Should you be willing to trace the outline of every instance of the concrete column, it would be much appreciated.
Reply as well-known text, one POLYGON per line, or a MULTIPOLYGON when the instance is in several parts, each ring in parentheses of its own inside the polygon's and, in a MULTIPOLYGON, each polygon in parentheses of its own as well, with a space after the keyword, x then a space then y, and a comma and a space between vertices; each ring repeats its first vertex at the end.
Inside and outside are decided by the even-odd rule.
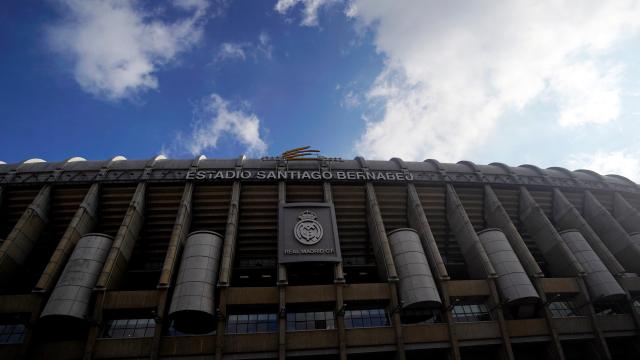
MULTIPOLYGON (((486 184, 485 189, 485 220, 488 226, 498 228, 502 230, 531 280, 541 301, 546 304, 546 295, 543 289, 541 279, 545 276, 535 259, 529 250, 516 227, 504 208, 498 197, 490 186, 486 184)), ((550 352, 555 360, 564 360, 564 355, 559 337, 553 321, 552 315, 547 307, 544 307, 543 311, 548 330, 551 336, 550 352)))
POLYGON ((554 220, 558 229, 562 230, 577 229, 588 243, 590 247, 597 255, 611 273, 617 276, 621 276, 625 271, 623 267, 579 212, 569 201, 560 190, 554 188, 554 195, 553 210, 554 220))
POLYGON ((640 212, 637 210, 622 197, 619 193, 614 193, 614 205, 613 214, 618 222, 629 234, 634 233, 640 232, 640 212))
POLYGON ((452 185, 448 184, 446 187, 447 201, 447 218, 450 228, 454 235, 456 240, 460 247, 471 277, 478 279, 485 279, 489 277, 495 277, 496 273, 467 215, 465 210, 452 185))
POLYGON ((64 266, 75 247, 79 239, 86 234, 93 230, 97 220, 97 212, 99 197, 99 183, 94 183, 89 189, 79 207, 76 211, 64 234, 58 244, 49 262, 35 287, 34 291, 50 291, 53 287, 56 280, 62 271, 64 266))
POLYGON ((449 277, 447 270, 438 248, 430 226, 418 194, 414 184, 408 184, 407 188, 408 196, 407 211, 408 215, 409 225, 419 233, 423 248, 433 272, 437 278, 448 279, 449 277))
POLYGON ((22 267, 33 249, 41 234, 48 222, 48 214, 50 206, 51 189, 51 185, 45 185, 24 212, 13 229, 7 237, 0 247, 0 284, 5 284, 11 281, 16 272, 22 267))
POLYGON ((116 288, 126 272, 128 262, 133 252, 135 244, 144 221, 146 183, 139 183, 130 203, 126 214, 120 226, 100 277, 96 286, 99 289, 107 290, 116 288))
POLYGON ((488 227, 494 227, 502 230, 513 250, 522 264, 527 273, 530 277, 539 276, 544 276, 543 273, 514 224, 491 187, 488 185, 485 186, 485 204, 484 208, 485 220, 488 227))
POLYGON ((534 240, 550 268, 553 276, 576 276, 584 273, 583 269, 562 239, 543 211, 525 187, 521 187, 520 198, 520 206, 519 213, 520 219, 524 224, 527 231, 534 240))
POLYGON ((177 264, 177 260, 181 253, 182 245, 190 228, 192 211, 191 209, 193 188, 193 184, 188 181, 185 185, 179 205, 178 210, 170 238, 158 285, 158 301, 156 322, 150 360, 158 360, 161 339, 164 323, 166 316, 169 290, 175 271, 177 264))
POLYGON ((584 213, 584 217, 589 224, 624 268, 626 270, 631 272, 640 273, 640 243, 640 239, 629 235, 625 230, 616 220, 599 202, 588 190, 585 194, 584 213))
POLYGON ((424 250, 439 288, 443 303, 443 313, 447 323, 451 349, 449 355, 452 360, 460 360, 460 353, 457 336, 453 319, 452 309, 446 285, 445 283, 450 279, 445 265, 438 248, 430 226, 418 194, 414 184, 408 184, 407 189, 408 195, 407 210, 409 225, 418 232, 424 250))
POLYGON ((486 279, 488 283, 491 294, 489 299, 492 310, 493 318, 497 320, 500 329, 502 341, 502 349, 501 354, 503 359, 513 360, 514 358, 507 327, 501 308, 501 303, 498 291, 497 292, 496 281, 497 274, 481 242, 472 225, 460 200, 452 185, 447 184, 446 190, 447 196, 447 219, 457 242, 460 247, 468 269, 472 278, 486 279))
MULTIPOLYGON (((335 313, 338 337, 339 353, 340 360, 347 360, 347 352, 346 333, 344 317, 344 310, 345 308, 343 292, 345 284, 344 274, 342 262, 340 261, 334 264, 334 280, 336 296, 335 313)), ((333 207, 333 200, 331 184, 326 181, 323 185, 324 201, 331 204, 333 207)))
POLYGON ((224 347, 224 337, 226 326, 226 318, 227 314, 226 307, 227 290, 230 285, 236 245, 238 221, 241 183, 237 181, 232 185, 232 191, 227 218, 220 271, 220 277, 218 281, 218 287, 220 291, 219 297, 218 314, 218 322, 216 334, 216 360, 222 360, 224 347))
POLYGON ((397 290, 397 283, 399 279, 397 273, 386 232, 374 188, 372 183, 366 183, 367 212, 367 220, 370 238, 371 238, 377 265, 380 277, 388 282, 391 294, 390 311, 391 318, 396 338, 396 359, 403 360, 406 358, 402 333, 402 327, 400 313, 401 304, 399 302, 397 290))
MULTIPOLYGON (((283 264, 278 264, 278 275, 277 284, 279 288, 279 324, 278 328, 279 334, 279 341, 278 354, 279 360, 286 360, 286 287, 288 283, 287 272, 287 267, 283 264)), ((282 181, 279 182, 278 195, 280 207, 286 203, 286 183, 282 181)))
POLYGON ((378 269, 381 278, 390 281, 397 281, 398 277, 386 234, 374 187, 372 183, 366 183, 367 210, 367 220, 369 231, 369 235, 372 241, 378 269))

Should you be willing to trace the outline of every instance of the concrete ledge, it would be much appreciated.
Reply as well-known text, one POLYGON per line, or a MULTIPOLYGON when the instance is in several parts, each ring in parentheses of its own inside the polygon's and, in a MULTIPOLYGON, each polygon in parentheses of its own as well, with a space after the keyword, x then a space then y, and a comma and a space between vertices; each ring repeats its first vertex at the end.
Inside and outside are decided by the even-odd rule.
POLYGON ((311 286, 288 286, 286 292, 286 297, 287 303, 299 303, 322 302, 335 302, 335 285, 313 285, 311 286))
POLYGON ((337 330, 321 330, 317 331, 301 331, 287 332, 286 336, 287 350, 319 349, 334 348, 338 348, 338 337, 337 330))
POLYGON ((35 313, 39 311, 40 296, 36 294, 23 294, 19 295, 4 295, 0 296, 0 313, 35 313))
POLYGON ((439 323, 437 324, 405 325, 402 328, 402 332, 405 344, 415 343, 438 342, 449 342, 449 337, 448 326, 444 323, 439 323))
POLYGON ((253 287, 239 288, 241 287, 234 288, 232 287, 227 289, 227 305, 242 305, 265 304, 279 304, 279 293, 277 287, 253 287))
POLYGON ((540 280, 545 293, 579 293, 580 289, 578 284, 575 278, 541 278, 540 280))
POLYGON ((143 338, 130 338, 106 339, 102 338, 96 340, 94 348, 93 357, 95 359, 120 358, 126 358, 149 357, 151 350, 153 338, 149 337, 143 338))
POLYGON ((162 337, 160 351, 160 356, 185 355, 194 355, 211 354, 215 353, 216 335, 205 335, 203 336, 172 336, 162 337))
POLYGON ((107 291, 103 309, 131 309, 150 308, 154 308, 157 306, 158 298, 158 291, 154 290, 148 290, 144 291, 107 291))
POLYGON ((447 281, 442 284, 447 288, 447 292, 450 297, 460 297, 483 296, 489 296, 490 292, 489 287, 486 280, 456 280, 452 281, 447 281))
POLYGON ((545 319, 522 319, 520 320, 507 320, 508 333, 510 337, 517 337, 540 336, 549 335, 547 324, 545 319))
POLYGON ((588 333, 593 336, 593 329, 591 324, 591 320, 587 317, 583 316, 577 316, 579 317, 555 318, 552 320, 559 334, 573 334, 588 333))
POLYGON ((367 346, 390 345, 395 345, 395 335, 393 327, 381 327, 377 328, 348 329, 346 329, 346 340, 349 347, 358 346, 367 346))
POLYGON ((224 343, 224 353, 234 353, 257 352, 263 352, 278 351, 278 333, 257 333, 255 334, 234 334, 225 336, 224 343))
POLYGON ((461 341, 489 339, 501 339, 500 329, 498 323, 494 321, 484 321, 480 322, 460 323, 454 324, 457 337, 461 341))
POLYGON ((615 314, 617 315, 596 316, 596 321, 601 330, 605 332, 620 331, 636 331, 635 323, 633 317, 629 314, 615 314))
POLYGON ((343 291, 344 301, 355 301, 378 300, 390 300, 389 285, 386 283, 370 283, 368 284, 349 284, 345 287, 343 291))

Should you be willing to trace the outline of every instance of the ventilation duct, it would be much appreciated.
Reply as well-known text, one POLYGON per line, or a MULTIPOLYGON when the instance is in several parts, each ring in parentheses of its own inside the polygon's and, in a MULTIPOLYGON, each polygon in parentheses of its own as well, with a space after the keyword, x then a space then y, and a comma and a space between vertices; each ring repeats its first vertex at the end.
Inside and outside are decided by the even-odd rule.
POLYGON ((220 234, 210 231, 197 231, 188 235, 183 252, 175 287, 169 312, 169 316, 174 320, 174 328, 179 331, 187 333, 206 333, 213 330, 215 322, 215 314, 214 295, 222 249, 223 238, 220 234))
POLYGON ((625 292, 617 282, 580 232, 576 230, 566 230, 559 233, 565 242, 585 271, 585 281, 588 288, 591 299, 595 301, 604 301, 608 302, 621 300, 625 298, 625 292))
POLYGON ((431 308, 443 306, 418 234, 414 229, 402 228, 393 231, 388 234, 388 238, 393 259, 396 266, 399 279, 400 299, 403 303, 404 309, 419 308, 431 308))
POLYGON ((497 286, 504 300, 510 305, 530 304, 535 303, 539 300, 539 296, 503 232, 498 229, 486 229, 478 232, 478 237, 486 253, 496 272, 497 277, 497 286))
POLYGON ((43 311, 41 318, 66 318, 70 320, 77 319, 85 321, 88 316, 91 294, 104 265, 106 259, 111 248, 113 239, 110 235, 91 233, 80 238, 71 255, 43 311))

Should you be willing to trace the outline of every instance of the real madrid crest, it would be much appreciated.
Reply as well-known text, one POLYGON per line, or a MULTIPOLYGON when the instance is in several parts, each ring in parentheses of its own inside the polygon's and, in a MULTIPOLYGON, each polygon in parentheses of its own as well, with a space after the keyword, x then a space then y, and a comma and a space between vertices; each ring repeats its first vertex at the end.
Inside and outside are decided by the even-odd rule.
POLYGON ((299 221, 295 224, 294 229, 294 235, 297 241, 304 245, 313 245, 317 243, 322 239, 323 235, 323 229, 320 223, 316 221, 317 217, 316 213, 309 210, 305 210, 298 215, 299 221))

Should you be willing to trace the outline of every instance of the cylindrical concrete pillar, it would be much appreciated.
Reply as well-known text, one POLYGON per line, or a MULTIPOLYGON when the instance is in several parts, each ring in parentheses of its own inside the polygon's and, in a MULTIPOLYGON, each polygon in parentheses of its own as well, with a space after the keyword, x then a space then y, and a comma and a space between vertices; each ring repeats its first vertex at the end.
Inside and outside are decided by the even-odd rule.
POLYGON ((402 228, 389 232, 388 237, 391 251, 396 266, 399 279, 400 295, 400 299, 403 303, 404 309, 421 308, 429 308, 440 307, 442 303, 428 263, 418 234, 414 229, 402 228))
POLYGON ((215 325, 215 312, 214 297, 223 240, 220 234, 210 231, 197 231, 188 235, 183 252, 175 287, 168 315, 174 320, 174 327, 179 331, 190 333, 205 333, 213 330, 215 325))
POLYGON ((614 301, 623 300, 626 296, 624 291, 604 264, 594 251, 580 232, 574 229, 559 232, 565 242, 582 266, 586 275, 585 279, 591 299, 595 301, 614 301))
POLYGON ((98 277, 101 272, 112 244, 113 238, 106 234, 89 233, 79 239, 40 317, 49 319, 57 317, 85 320, 87 319, 92 289, 96 284, 98 277))
POLYGON ((500 229, 490 228, 478 232, 478 237, 488 256, 496 272, 497 277, 497 287, 503 299, 510 306, 517 305, 532 304, 539 301, 539 296, 518 258, 505 235, 500 229))

